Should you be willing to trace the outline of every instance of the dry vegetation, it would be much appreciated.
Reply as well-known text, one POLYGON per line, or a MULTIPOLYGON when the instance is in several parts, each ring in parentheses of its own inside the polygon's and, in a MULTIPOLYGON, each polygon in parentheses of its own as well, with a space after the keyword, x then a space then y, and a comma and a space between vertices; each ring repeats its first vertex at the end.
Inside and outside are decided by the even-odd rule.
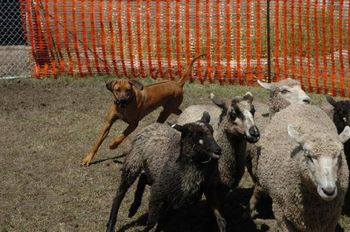
MULTIPOLYGON (((89 168, 80 167, 79 162, 95 140, 108 106, 112 101, 112 97, 104 85, 105 78, 80 80, 62 78, 58 80, 37 80, 33 79, 1 80, 0 85, 0 176, 1 180, 0 197, 0 231, 103 231, 107 222, 109 211, 119 177, 121 164, 123 161, 122 152, 128 145, 129 140, 125 141, 118 150, 110 151, 107 145, 112 138, 126 126, 121 122, 114 125, 109 136, 97 154, 94 162, 89 168)), ((224 214, 227 219, 229 231, 275 231, 275 224, 273 218, 253 221, 246 217, 246 205, 251 193, 251 180, 245 176, 240 189, 231 193, 224 209, 224 214)), ((214 222, 210 215, 207 205, 204 200, 190 209, 177 212, 167 226, 165 231, 213 231, 214 222)), ((245 92, 248 87, 188 84, 185 91, 186 94, 182 109, 191 104, 210 102, 207 97, 211 91, 218 95, 231 96, 245 92)), ((126 216, 131 203, 134 187, 127 195, 122 205, 117 226, 120 231, 134 231, 142 226, 146 219, 148 191, 137 215, 131 219, 126 216)), ((265 102, 268 96, 266 92, 257 88, 249 88, 258 99, 265 102)), ((139 129, 154 121, 159 111, 156 111, 143 120, 139 129)), ((345 231, 350 231, 350 217, 343 215, 341 225, 345 231)), ((315 102, 320 102, 321 97, 314 95, 315 102)), ((172 116, 168 121, 175 122, 176 117, 172 116)))

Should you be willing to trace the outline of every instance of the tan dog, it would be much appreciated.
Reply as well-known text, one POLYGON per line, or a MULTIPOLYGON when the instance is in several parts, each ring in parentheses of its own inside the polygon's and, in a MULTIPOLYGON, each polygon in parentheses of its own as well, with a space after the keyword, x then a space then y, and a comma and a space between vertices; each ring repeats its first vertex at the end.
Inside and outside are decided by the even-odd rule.
POLYGON ((104 125, 96 142, 89 152, 81 162, 82 165, 88 166, 102 143, 107 136, 112 125, 115 121, 119 119, 129 124, 127 128, 110 143, 109 148, 112 149, 116 149, 121 142, 131 133, 136 129, 140 120, 145 116, 162 105, 163 110, 156 121, 161 123, 165 122, 169 115, 173 113, 177 115, 181 114, 182 111, 178 108, 183 100, 183 87, 186 81, 189 77, 195 61, 205 55, 203 54, 196 57, 191 61, 187 70, 179 81, 165 81, 149 85, 144 87, 141 83, 133 80, 117 80, 106 83, 107 89, 111 91, 115 99, 108 112, 104 125))

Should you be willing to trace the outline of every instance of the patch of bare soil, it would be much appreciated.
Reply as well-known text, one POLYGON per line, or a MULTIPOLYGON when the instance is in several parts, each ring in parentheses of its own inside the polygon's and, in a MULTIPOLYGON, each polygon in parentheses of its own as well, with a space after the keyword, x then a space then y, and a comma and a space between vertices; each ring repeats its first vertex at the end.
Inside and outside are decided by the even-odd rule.
MULTIPOLYGON (((126 127, 123 122, 117 122, 112 128, 110 135, 102 145, 90 167, 81 167, 79 163, 96 138, 108 108, 112 101, 112 95, 106 90, 104 81, 56 80, 44 80, 25 79, 21 80, 0 80, 0 176, 1 180, 0 197, 0 231, 104 231, 108 218, 111 205, 119 179, 121 164, 123 160, 122 153, 128 146, 130 138, 116 150, 108 150, 108 142, 126 127)), ((273 219, 251 221, 247 214, 247 204, 252 191, 249 178, 245 178, 242 188, 230 193, 224 208, 224 215, 228 222, 228 231, 274 231, 275 223, 273 219)), ((176 212, 167 225, 165 231, 216 231, 216 224, 204 199, 193 207, 176 212)), ((126 217, 133 198, 134 186, 127 194, 120 210, 117 226, 119 231, 134 231, 143 227, 146 221, 149 191, 146 191, 142 205, 137 214, 131 219, 126 217)), ((187 91, 182 109, 189 104, 208 102, 207 96, 209 90, 201 87, 194 92, 187 91)), ((138 130, 154 121, 159 113, 159 110, 146 117, 141 123, 138 130)), ((176 116, 171 116, 168 121, 175 122, 176 116)))

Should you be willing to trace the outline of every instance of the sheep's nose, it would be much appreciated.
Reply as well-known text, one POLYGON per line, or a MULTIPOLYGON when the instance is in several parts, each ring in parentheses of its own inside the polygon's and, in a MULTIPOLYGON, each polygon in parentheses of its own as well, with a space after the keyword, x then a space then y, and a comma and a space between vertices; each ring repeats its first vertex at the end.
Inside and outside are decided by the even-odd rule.
POLYGON ((253 126, 249 128, 249 134, 254 137, 259 137, 260 136, 259 129, 255 126, 253 126))
POLYGON ((214 146, 216 148, 213 149, 215 154, 221 155, 222 150, 220 146, 219 145, 215 143, 214 146))
POLYGON ((303 102, 307 104, 310 104, 311 102, 310 98, 309 97, 304 99, 303 98, 303 102))
POLYGON ((221 154, 222 150, 220 146, 217 146, 216 152, 214 153, 221 154))
POLYGON ((322 188, 322 190, 325 194, 329 196, 333 196, 336 190, 336 189, 335 185, 334 187, 328 186, 330 187, 322 188))

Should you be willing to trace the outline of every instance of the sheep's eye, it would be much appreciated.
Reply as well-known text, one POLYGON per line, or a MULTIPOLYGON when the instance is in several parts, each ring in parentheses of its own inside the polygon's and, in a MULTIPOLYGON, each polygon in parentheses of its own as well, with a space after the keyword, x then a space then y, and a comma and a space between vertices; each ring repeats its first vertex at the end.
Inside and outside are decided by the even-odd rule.
POLYGON ((289 92, 289 90, 285 89, 284 89, 280 91, 282 92, 280 93, 285 94, 289 92))
POLYGON ((306 158, 309 162, 314 163, 314 159, 310 152, 309 151, 305 151, 304 153, 306 158))
POLYGON ((251 112, 252 115, 254 115, 256 111, 254 107, 252 107, 251 112))
POLYGON ((231 112, 230 115, 231 120, 234 121, 236 120, 237 116, 237 114, 233 112, 231 112))

